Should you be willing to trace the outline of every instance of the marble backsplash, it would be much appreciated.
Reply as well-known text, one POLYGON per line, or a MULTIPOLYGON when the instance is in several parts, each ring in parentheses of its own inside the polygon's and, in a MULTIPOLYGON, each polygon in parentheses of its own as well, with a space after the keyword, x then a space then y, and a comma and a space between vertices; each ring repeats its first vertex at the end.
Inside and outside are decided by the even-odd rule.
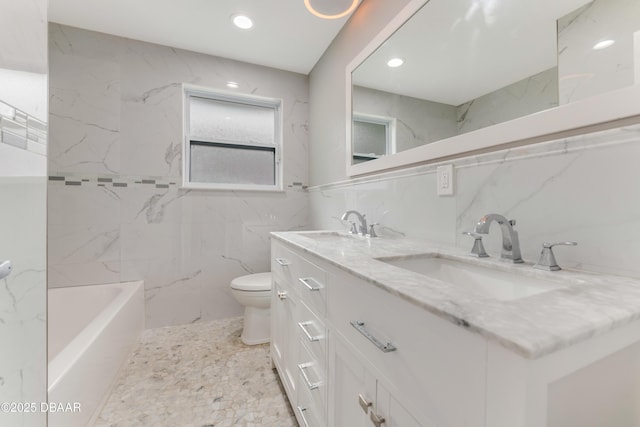
MULTIPOLYGON (((561 266, 640 278, 640 268, 636 260, 640 257, 640 173, 635 163, 640 156, 640 124, 455 160, 455 195, 451 197, 436 196, 436 164, 310 188, 311 229, 340 229, 346 226, 338 219, 346 209, 357 209, 367 214, 370 222, 380 222, 378 228, 389 236, 400 235, 427 239, 437 245, 470 251, 473 241, 461 232, 471 230, 482 215, 495 212, 516 220, 524 259, 533 262, 537 260, 543 242, 578 241, 578 247, 557 247, 556 256, 561 266)), ((500 230, 494 225, 484 241, 490 256, 500 256, 500 230)))
POLYGON ((304 228, 308 220, 308 195, 300 189, 308 182, 308 82, 306 76, 50 23, 50 138, 48 223, 49 227, 49 287, 57 287, 137 280, 145 280, 147 328, 235 316, 243 312, 229 291, 230 280, 236 276, 269 270, 269 232, 304 228), (283 99, 283 119, 284 193, 181 190, 182 82, 227 91, 226 83, 231 80, 240 83, 239 92, 283 99))

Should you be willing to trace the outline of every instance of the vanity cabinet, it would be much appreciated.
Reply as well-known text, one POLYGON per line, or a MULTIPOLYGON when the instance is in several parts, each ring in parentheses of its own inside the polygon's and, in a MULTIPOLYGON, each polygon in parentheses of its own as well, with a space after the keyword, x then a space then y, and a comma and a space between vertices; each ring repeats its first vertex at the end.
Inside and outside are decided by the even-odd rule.
POLYGON ((272 270, 275 290, 272 301, 272 356, 299 422, 303 426, 369 426, 373 425, 407 427, 456 426, 483 427, 485 415, 486 340, 433 315, 422 309, 315 257, 274 240, 272 244, 272 270), (397 347, 392 351, 383 351, 386 343, 397 347))
MULTIPOLYGON (((332 329, 330 352, 332 362, 330 375, 334 388, 334 407, 349 404, 356 407, 347 413, 355 412, 362 392, 342 398, 338 395, 343 392, 338 384, 343 381, 337 372, 347 366, 347 351, 354 353, 350 360, 360 359, 365 372, 365 400, 373 402, 368 415, 386 419, 385 426, 484 426, 485 413, 486 361, 487 346, 486 340, 436 316, 417 306, 338 269, 332 270, 328 304, 328 319, 332 329), (342 339, 349 345, 339 344, 342 339)), ((336 413, 333 426, 340 426, 341 414, 336 413)))
POLYGON ((326 426, 327 390, 327 346, 328 332, 325 322, 327 282, 327 272, 296 252, 274 241, 272 247, 272 270, 273 290, 271 304, 271 354, 297 419, 301 426, 310 427, 326 426))
MULTIPOLYGON (((476 299, 436 281, 397 277, 400 272, 370 261, 388 254, 385 242, 346 240, 338 235, 346 250, 335 250, 335 241, 307 238, 291 233, 272 240, 274 293, 272 304, 272 357, 301 426, 333 427, 372 426, 397 427, 599 427, 603 426, 634 427, 640 426, 640 291, 640 280, 565 271, 566 287, 514 300, 500 301, 476 299)), ((407 253, 416 251, 415 246, 407 244, 407 253)))

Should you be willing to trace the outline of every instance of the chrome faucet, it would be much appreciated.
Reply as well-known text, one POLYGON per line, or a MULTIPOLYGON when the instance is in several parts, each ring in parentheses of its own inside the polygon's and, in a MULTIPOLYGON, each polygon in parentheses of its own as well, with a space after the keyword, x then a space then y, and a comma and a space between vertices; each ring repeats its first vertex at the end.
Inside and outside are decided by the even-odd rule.
POLYGON ((2 260, 4 261, 0 261, 0 280, 5 278, 11 273, 12 269, 12 264, 10 260, 2 260))
POLYGON ((366 236, 368 232, 367 225, 366 216, 354 210, 349 210, 344 213, 340 219, 344 221, 347 220, 350 215, 355 215, 358 219, 360 223, 359 231, 355 223, 351 222, 351 228, 349 232, 352 234, 360 234, 366 236))
POLYGON ((518 234, 512 227, 516 224, 515 220, 509 220, 503 216, 498 214, 488 214, 479 219, 475 227, 474 232, 480 234, 488 234, 490 226, 493 221, 497 222, 500 226, 502 233, 502 248, 501 259, 508 260, 514 263, 523 263, 520 250, 518 234))

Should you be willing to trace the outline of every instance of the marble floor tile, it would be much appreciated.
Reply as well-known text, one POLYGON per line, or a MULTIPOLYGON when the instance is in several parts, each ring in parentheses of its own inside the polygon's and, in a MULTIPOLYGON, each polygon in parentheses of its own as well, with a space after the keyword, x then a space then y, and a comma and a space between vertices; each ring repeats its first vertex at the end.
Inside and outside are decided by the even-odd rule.
POLYGON ((272 368, 268 345, 246 346, 239 340, 243 318, 232 318, 217 321, 159 328, 144 331, 140 343, 122 369, 120 376, 95 424, 99 427, 133 427, 137 426, 196 427, 251 426, 270 427, 298 427, 276 373, 272 368))

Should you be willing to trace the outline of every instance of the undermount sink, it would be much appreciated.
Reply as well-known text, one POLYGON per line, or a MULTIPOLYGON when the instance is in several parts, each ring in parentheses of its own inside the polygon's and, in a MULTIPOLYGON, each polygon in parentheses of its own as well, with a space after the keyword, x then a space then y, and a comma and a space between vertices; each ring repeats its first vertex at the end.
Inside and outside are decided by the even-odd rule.
MULTIPOLYGON (((566 287, 568 285, 560 281, 526 275, 516 272, 507 271, 490 266, 482 266, 469 262, 440 256, 436 254, 425 254, 408 257, 398 258, 378 258, 379 261, 452 284, 454 286, 498 300, 513 300, 566 287)), ((512 268, 531 268, 526 266, 518 266, 512 268)), ((539 276, 540 274, 532 273, 539 276)))
POLYGON ((343 232, 331 231, 323 231, 317 232, 299 232, 298 234, 304 237, 319 241, 351 241, 364 240, 367 238, 362 236, 349 234, 343 232))

